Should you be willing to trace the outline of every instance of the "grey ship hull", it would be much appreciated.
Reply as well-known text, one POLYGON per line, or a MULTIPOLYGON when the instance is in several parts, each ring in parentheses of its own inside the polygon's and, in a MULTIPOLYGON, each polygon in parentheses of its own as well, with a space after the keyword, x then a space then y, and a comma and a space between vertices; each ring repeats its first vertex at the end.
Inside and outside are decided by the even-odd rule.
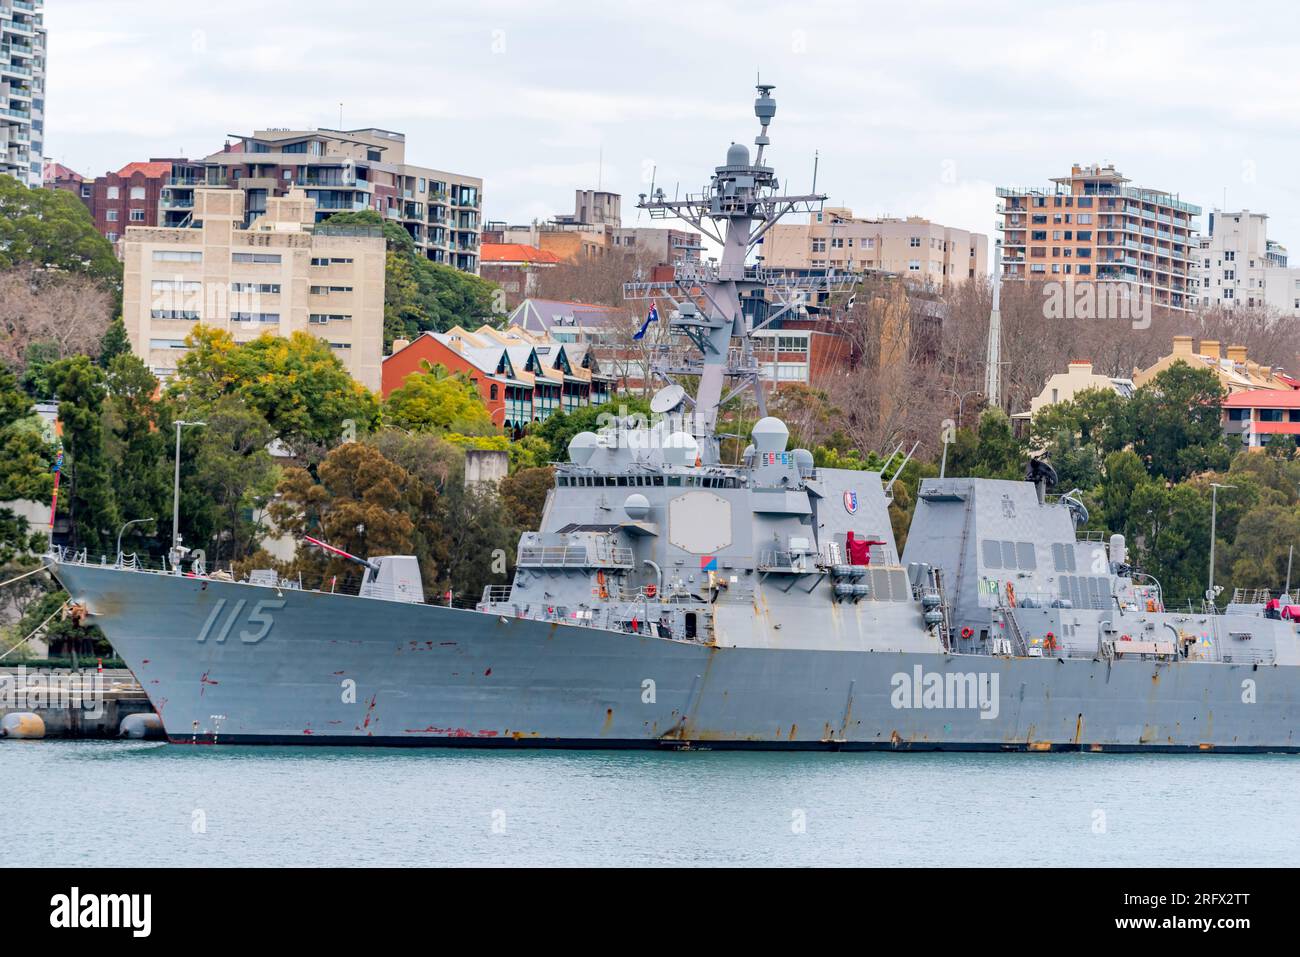
POLYGON ((53 569, 77 602, 83 603, 143 685, 174 743, 412 746, 888 750, 1300 751, 1300 686, 1296 668, 1188 661, 1009 658, 980 655, 790 650, 722 647, 433 606, 59 563, 53 569))

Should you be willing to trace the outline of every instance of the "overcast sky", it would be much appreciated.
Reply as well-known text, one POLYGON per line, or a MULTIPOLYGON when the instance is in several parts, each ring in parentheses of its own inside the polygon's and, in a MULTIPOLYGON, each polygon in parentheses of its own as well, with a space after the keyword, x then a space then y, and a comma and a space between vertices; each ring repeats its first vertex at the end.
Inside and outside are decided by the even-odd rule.
POLYGON ((1300 256, 1300 39, 1295 5, 1198 3, 894 2, 582 2, 578 0, 232 0, 202 5, 146 0, 46 0, 49 54, 46 118, 48 156, 90 176, 151 156, 200 156, 220 149, 226 134, 270 127, 338 127, 341 100, 345 128, 373 126, 406 132, 409 162, 484 177, 485 218, 520 222, 571 210, 573 188, 602 186, 623 193, 625 224, 648 223, 633 207, 653 168, 665 189, 699 189, 732 140, 752 143, 754 74, 777 86, 778 110, 769 157, 788 188, 809 187, 815 150, 820 154, 819 188, 860 215, 925 215, 940 222, 994 235, 994 185, 1044 185, 1075 162, 1112 162, 1137 185, 1166 189, 1206 208, 1251 208, 1271 215, 1269 234, 1300 256))

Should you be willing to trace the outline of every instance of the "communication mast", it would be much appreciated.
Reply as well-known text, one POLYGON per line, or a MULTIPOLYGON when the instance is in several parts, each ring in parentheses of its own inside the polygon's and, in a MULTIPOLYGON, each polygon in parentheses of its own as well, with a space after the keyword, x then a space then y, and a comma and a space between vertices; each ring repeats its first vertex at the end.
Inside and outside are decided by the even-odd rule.
POLYGON ((659 346, 652 352, 651 375, 672 385, 685 376, 699 377, 695 397, 683 396, 683 404, 693 407, 691 431, 696 438, 706 465, 719 462, 718 438, 715 433, 720 406, 747 389, 752 389, 761 414, 765 412, 765 399, 754 351, 754 334, 823 294, 853 283, 854 277, 849 273, 791 277, 750 262, 751 253, 774 224, 790 212, 812 214, 821 210, 826 197, 818 193, 783 195, 773 168, 764 164, 764 152, 771 142, 767 132, 776 111, 772 85, 758 84, 754 112, 760 123, 753 160, 746 145, 734 143, 702 192, 668 200, 661 187, 639 197, 638 208, 647 210, 652 219, 680 219, 723 247, 720 262, 684 262, 676 266, 671 280, 625 283, 624 296, 629 301, 663 299, 673 304, 668 326, 674 337, 687 339, 690 347, 659 346), (766 302, 765 316, 755 316, 753 305, 766 302))

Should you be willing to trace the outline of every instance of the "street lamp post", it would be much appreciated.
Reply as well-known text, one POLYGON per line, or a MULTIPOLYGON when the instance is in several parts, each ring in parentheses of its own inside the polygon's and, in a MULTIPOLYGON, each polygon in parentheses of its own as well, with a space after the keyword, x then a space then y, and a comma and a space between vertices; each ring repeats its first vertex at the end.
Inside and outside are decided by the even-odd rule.
POLYGON ((1212 513, 1211 536, 1209 559, 1209 585, 1206 595, 1210 602, 1215 602, 1215 587, 1214 583, 1215 563, 1215 551, 1217 520, 1217 492, 1220 488, 1227 489, 1235 488, 1237 486, 1218 483, 1211 483, 1212 491, 1212 513))
POLYGON ((946 393, 951 394, 958 398, 958 414, 957 425, 960 430, 962 421, 964 402, 965 398, 974 395, 983 395, 983 391, 978 389, 968 390, 963 393, 951 388, 946 390, 946 393))
POLYGON ((179 528, 180 459, 181 455, 181 432, 183 426, 205 426, 206 422, 176 420, 174 423, 176 430, 173 511, 173 527, 171 555, 173 564, 179 570, 181 539, 179 528))
POLYGON ((142 519, 131 520, 125 523, 121 526, 117 535, 117 545, 116 552, 119 557, 121 554, 121 543, 123 534, 126 528, 134 524, 155 522, 156 518, 151 517, 142 519))

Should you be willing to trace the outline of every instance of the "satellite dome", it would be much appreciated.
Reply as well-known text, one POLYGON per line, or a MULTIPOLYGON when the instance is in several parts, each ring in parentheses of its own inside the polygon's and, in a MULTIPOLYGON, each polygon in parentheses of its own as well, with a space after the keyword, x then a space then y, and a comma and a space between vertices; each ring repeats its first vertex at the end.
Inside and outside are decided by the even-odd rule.
POLYGON ((577 433, 570 442, 568 448, 568 452, 571 462, 580 466, 586 465, 591 459, 599 443, 599 438, 596 434, 589 431, 577 433))
POLYGON ((768 416, 758 421, 751 432, 755 449, 759 452, 782 452, 786 450, 789 436, 788 428, 782 421, 774 417, 768 416))
POLYGON ((796 465, 803 470, 809 470, 814 468, 814 458, 810 450, 799 448, 794 450, 793 454, 796 465))
POLYGON ((646 496, 640 493, 633 493, 626 498, 623 507, 626 514, 634 521, 640 521, 648 515, 650 508, 650 503, 646 496))
POLYGON ((742 454, 742 459, 745 465, 751 464, 755 454, 755 448, 752 443, 746 446, 742 454))
POLYGON ((687 466, 695 464, 698 454, 698 445, 694 437, 688 433, 682 432, 675 432, 668 436, 664 443, 663 452, 664 463, 668 465, 687 466))
POLYGON ((728 148, 726 164, 729 167, 744 167, 750 165, 750 156, 748 148, 744 144, 734 143, 728 148))

